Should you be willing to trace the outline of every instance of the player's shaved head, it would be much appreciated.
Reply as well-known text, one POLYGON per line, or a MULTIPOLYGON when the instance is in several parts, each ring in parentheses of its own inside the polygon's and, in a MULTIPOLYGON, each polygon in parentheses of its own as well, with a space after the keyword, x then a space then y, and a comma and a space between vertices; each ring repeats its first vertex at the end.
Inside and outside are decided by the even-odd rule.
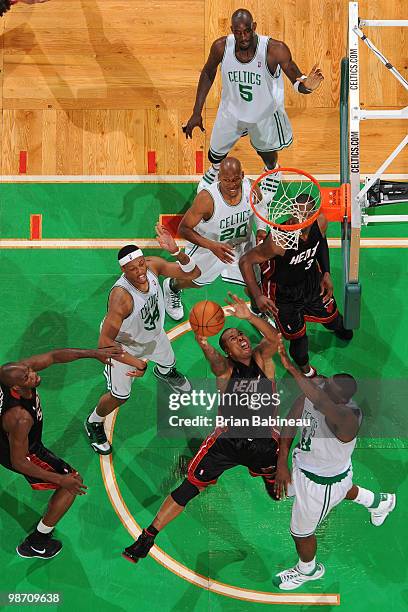
POLYGON ((231 20, 231 24, 233 27, 241 23, 252 25, 253 21, 253 17, 252 15, 248 10, 239 8, 232 15, 231 20))
POLYGON ((237 158, 231 157, 227 157, 221 162, 220 167, 220 172, 225 173, 235 173, 239 174, 242 172, 242 168, 241 163, 237 158))
POLYGON ((0 383, 1 383, 9 387, 11 387, 19 383, 24 375, 27 369, 28 368, 24 366, 15 362, 10 362, 5 364, 0 367, 0 383))

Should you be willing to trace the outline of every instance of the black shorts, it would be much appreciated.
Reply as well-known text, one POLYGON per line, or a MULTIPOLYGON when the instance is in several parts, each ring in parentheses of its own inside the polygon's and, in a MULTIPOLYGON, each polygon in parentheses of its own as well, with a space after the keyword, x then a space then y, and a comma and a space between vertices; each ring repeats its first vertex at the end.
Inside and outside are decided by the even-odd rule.
POLYGON ((320 288, 321 272, 317 269, 306 275, 304 282, 294 286, 276 284, 272 280, 262 279, 262 288, 264 295, 274 300, 279 312, 274 317, 280 331, 286 339, 291 340, 304 336, 306 332, 306 321, 326 324, 332 322, 339 314, 334 296, 327 303, 323 303, 323 298, 320 294, 320 288))
MULTIPOLYGON (((60 474, 76 473, 76 470, 74 469, 62 459, 58 457, 51 451, 42 445, 36 448, 35 452, 30 453, 26 456, 32 463, 47 471, 54 472, 60 474)), ((60 487, 53 483, 46 482, 36 478, 22 474, 34 490, 50 490, 57 489, 60 487)), ((9 466, 5 465, 6 468, 15 471, 9 466)))
POLYGON ((225 430, 220 428, 216 430, 205 439, 195 456, 189 464, 187 478, 191 483, 198 487, 203 487, 216 483, 218 478, 227 470, 240 465, 247 467, 252 476, 263 476, 273 478, 275 474, 278 452, 278 441, 272 437, 267 439, 261 438, 251 440, 238 438, 230 438, 222 435, 225 430))

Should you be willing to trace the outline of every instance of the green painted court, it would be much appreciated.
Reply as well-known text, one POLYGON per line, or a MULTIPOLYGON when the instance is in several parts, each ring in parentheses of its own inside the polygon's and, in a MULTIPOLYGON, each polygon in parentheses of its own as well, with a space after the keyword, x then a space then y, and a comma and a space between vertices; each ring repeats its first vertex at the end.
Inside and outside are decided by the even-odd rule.
MULTIPOLYGON (((195 439, 163 437, 157 434, 156 380, 151 371, 134 383, 132 397, 118 413, 114 428, 112 465, 107 459, 102 467, 97 455, 89 448, 82 423, 105 389, 101 363, 82 361, 54 367, 44 372, 41 392, 44 414, 44 443, 79 470, 90 490, 86 496, 78 499, 57 530, 64 544, 62 554, 50 561, 20 559, 14 549, 38 520, 50 494, 31 491, 23 478, 1 469, 1 503, 0 592, 61 592, 64 610, 167 612, 179 611, 262 610, 267 604, 248 601, 283 594, 272 587, 273 574, 295 563, 297 558, 289 532, 291 500, 275 504, 265 493, 262 482, 249 476, 244 468, 233 469, 191 503, 183 514, 156 538, 167 567, 150 557, 133 566, 119 555, 134 537, 128 531, 149 524, 165 496, 181 481, 187 463, 200 443, 200 431, 195 439), (132 518, 120 516, 121 497, 132 518), (185 578, 196 577, 211 588, 200 587, 185 578)), ((371 406, 361 397, 361 403, 372 422, 380 423, 378 436, 362 435, 354 455, 354 481, 374 491, 397 492, 397 508, 381 528, 372 527, 366 510, 347 501, 333 511, 318 533, 318 559, 326 565, 326 577, 289 594, 298 603, 311 595, 314 602, 291 606, 291 610, 313 610, 321 594, 340 595, 340 608, 352 612, 392 610, 400 612, 408 608, 408 589, 405 508, 408 502, 408 455, 406 401, 398 401, 398 391, 406 386, 408 322, 405 315, 407 254, 406 248, 384 248, 382 244, 361 251, 361 279, 363 287, 361 327, 348 347, 317 325, 309 325, 311 362, 324 375, 344 370, 369 383, 374 400, 371 406)), ((110 288, 119 274, 115 248, 17 248, 3 241, 29 238, 29 214, 43 214, 43 239, 142 239, 152 239, 159 213, 182 212, 192 200, 195 184, 2 184, 0 218, 3 247, 0 252, 2 363, 59 347, 95 347, 110 288)), ((173 339, 179 369, 191 378, 212 375, 190 331, 173 339)), ((186 310, 205 297, 222 303, 229 287, 218 280, 212 287, 183 293, 186 310)), ((405 226, 386 224, 362 231, 365 238, 406 238, 405 226)), ((342 291, 340 248, 331 248, 332 274, 340 306, 342 291)), ((278 381, 285 375, 276 357, 278 381)), ((254 343, 258 341, 257 333, 245 326, 254 343)), ((166 330, 172 330, 176 323, 166 319, 166 330)), ((332 226, 330 236, 339 236, 338 227, 332 226)))

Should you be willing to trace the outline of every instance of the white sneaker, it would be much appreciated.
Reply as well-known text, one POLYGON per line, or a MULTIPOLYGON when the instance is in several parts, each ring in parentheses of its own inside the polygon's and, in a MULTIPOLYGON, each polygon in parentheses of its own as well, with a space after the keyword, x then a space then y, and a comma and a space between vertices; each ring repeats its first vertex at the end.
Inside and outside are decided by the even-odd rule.
POLYGON ((184 316, 184 310, 183 305, 181 301, 181 291, 176 293, 170 289, 170 278, 166 278, 163 283, 163 289, 165 305, 165 309, 168 315, 173 319, 177 321, 182 319, 184 316))
POLYGON ((213 184, 214 182, 218 181, 218 176, 219 172, 212 167, 214 166, 210 166, 210 167, 203 176, 200 181, 197 188, 197 194, 205 188, 207 188, 213 184))
POLYGON ((301 586, 306 582, 321 579, 325 573, 325 568, 321 563, 317 563, 314 571, 310 574, 305 574, 299 571, 297 566, 290 568, 279 573, 273 578, 273 584, 283 590, 293 590, 301 586))
POLYGON ((367 508, 370 513, 370 519, 371 523, 375 526, 381 526, 384 522, 387 517, 394 509, 396 505, 396 495, 388 493, 380 493, 380 499, 377 507, 373 508, 367 508))
POLYGON ((271 202, 274 198, 281 182, 282 178, 282 172, 277 172, 272 174, 271 174, 266 177, 261 181, 260 186, 261 191, 265 202, 271 202))

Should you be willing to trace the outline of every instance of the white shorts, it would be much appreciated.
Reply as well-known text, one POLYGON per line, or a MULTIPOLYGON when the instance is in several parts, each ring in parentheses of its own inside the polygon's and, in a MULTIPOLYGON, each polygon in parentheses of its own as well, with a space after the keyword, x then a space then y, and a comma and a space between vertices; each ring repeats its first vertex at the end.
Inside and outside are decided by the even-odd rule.
POLYGON ((269 116, 254 124, 240 121, 220 106, 217 113, 210 140, 210 152, 216 159, 227 155, 234 145, 242 136, 249 135, 251 144, 257 152, 267 152, 278 151, 286 147, 290 146, 293 140, 292 128, 287 115, 284 109, 279 109, 269 116))
MULTIPOLYGON (((235 261, 230 264, 224 263, 209 250, 199 246, 190 244, 186 247, 185 252, 199 268, 203 273, 193 281, 197 286, 201 286, 210 284, 220 276, 223 281, 244 286, 246 285, 241 273, 239 266, 239 258, 246 252, 254 247, 256 241, 252 240, 244 245, 239 245, 235 255, 235 261)), ((257 266, 255 270, 258 283, 260 279, 260 273, 257 266)))
MULTIPOLYGON (((134 356, 146 359, 155 363, 161 366, 170 368, 175 365, 175 356, 170 342, 164 330, 160 333, 156 340, 146 345, 141 345, 135 351, 134 347, 126 350, 134 356)), ((113 397, 123 400, 130 398, 131 387, 135 378, 127 376, 127 372, 132 371, 132 366, 118 362, 112 359, 112 365, 106 365, 104 373, 107 383, 107 387, 113 397)))
POLYGON ((305 475, 297 465, 294 457, 292 475, 292 483, 288 488, 288 496, 295 496, 292 512, 290 528, 291 534, 296 537, 307 537, 313 534, 322 521, 326 518, 330 511, 344 499, 352 486, 353 473, 351 467, 343 479, 338 482, 330 482, 334 479, 325 479, 327 482, 323 484, 318 484, 305 475))

